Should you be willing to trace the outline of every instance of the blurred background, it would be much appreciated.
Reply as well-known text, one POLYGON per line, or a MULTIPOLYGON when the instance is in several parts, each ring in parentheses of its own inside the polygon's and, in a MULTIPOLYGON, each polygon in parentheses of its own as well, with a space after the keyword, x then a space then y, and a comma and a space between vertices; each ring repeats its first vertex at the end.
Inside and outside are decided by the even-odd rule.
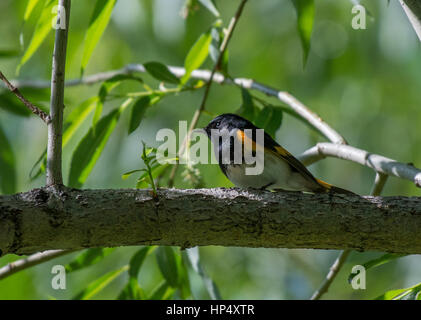
MULTIPOLYGON (((296 13, 290 0, 249 0, 230 43, 228 69, 231 76, 251 78, 280 90, 289 92, 317 113, 354 146, 420 167, 421 159, 420 144, 421 102, 421 45, 398 1, 362 1, 368 12, 366 30, 352 30, 352 1, 316 0, 315 17, 308 62, 303 66, 303 53, 296 25, 296 13)), ((112 14, 110 23, 96 48, 84 75, 121 68, 128 64, 155 61, 174 66, 183 66, 186 54, 197 38, 211 26, 215 18, 203 7, 183 18, 183 0, 118 0, 112 14)), ((202 247, 201 251, 203 267, 218 286, 224 299, 307 299, 323 280, 338 251, 202 247)), ((139 128, 127 136, 129 113, 124 113, 83 188, 133 188, 136 184, 136 176, 123 180, 122 173, 142 166, 140 155, 142 139, 150 146, 158 146, 154 136, 160 128, 171 128, 178 132, 178 120, 190 121, 202 98, 203 89, 167 97, 149 109, 139 128)), ((0 281, 0 299, 68 299, 83 288, 87 281, 125 264, 138 247, 118 248, 98 264, 68 276, 66 290, 51 289, 51 266, 69 262, 75 254, 63 257, 27 270, 0 281)), ((24 191, 45 185, 44 175, 33 181, 29 179, 30 170, 46 147, 46 127, 35 116, 19 116, 6 110, 19 101, 4 92, 0 92, 0 125, 11 145, 16 161, 17 182, 13 192, 24 191)), ((368 272, 366 290, 353 290, 346 280, 354 265, 363 263, 381 254, 353 252, 324 299, 371 299, 389 290, 411 286, 421 281, 421 258, 416 256, 405 257, 368 272)), ((336 159, 326 159, 309 167, 312 173, 326 181, 364 195, 369 194, 375 174, 369 169, 356 164, 336 159)), ((20 35, 23 28, 23 42, 26 46, 36 21, 22 22, 28 0, 1 0, 0 5, 0 50, 20 51, 20 35)), ((0 57, 0 70, 10 79, 50 80, 54 36, 51 32, 34 56, 15 74, 22 55, 0 57)), ((83 48, 82 44, 93 8, 91 1, 72 1, 66 72, 66 79, 79 78, 83 48)), ((276 140, 295 155, 325 139, 296 119, 285 113, 282 125, 276 133, 276 140)), ((235 111, 241 106, 241 90, 235 87, 213 84, 207 106, 208 113, 201 117, 199 126, 203 126, 216 114, 235 111)), ((100 84, 65 88, 66 114, 85 100, 97 94, 100 84)), ((198 165, 205 187, 232 187, 217 165, 198 165)), ((420 196, 420 190, 408 181, 390 177, 383 192, 385 196, 399 195, 420 196)), ((161 277, 154 256, 148 256, 140 274, 140 284, 147 289, 153 287, 161 277)), ((72 152, 91 124, 88 119, 64 150, 63 159, 65 184, 68 176, 72 152)), ((113 300, 128 279, 123 274, 95 297, 113 300)), ((28 99, 38 105, 48 108, 49 90, 28 89, 23 92, 28 99)), ((216 0, 223 21, 226 26, 240 2, 216 0)), ((195 298, 208 298, 200 278, 192 272, 190 278, 195 298)), ((178 189, 192 187, 178 174, 175 185, 178 189)), ((0 259, 0 267, 20 257, 9 255, 0 259)), ((104 115, 119 103, 112 101, 104 105, 104 115)), ((118 90, 136 90, 138 85, 130 82, 118 90)), ((159 82, 143 73, 145 81, 157 87, 159 82)), ((253 93, 275 105, 281 105, 276 99, 253 93)), ((209 58, 201 68, 210 69, 213 63, 209 58)))

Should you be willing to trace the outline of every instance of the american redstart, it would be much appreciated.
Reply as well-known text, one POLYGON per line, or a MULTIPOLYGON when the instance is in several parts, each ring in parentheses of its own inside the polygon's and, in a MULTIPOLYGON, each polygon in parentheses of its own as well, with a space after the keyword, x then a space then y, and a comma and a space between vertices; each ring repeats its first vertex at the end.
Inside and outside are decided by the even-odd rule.
POLYGON ((333 192, 347 194, 353 194, 352 192, 344 189, 333 186, 325 182, 315 178, 301 162, 280 145, 268 134, 249 121, 235 114, 222 114, 215 118, 203 129, 211 140, 214 146, 215 155, 222 171, 234 185, 244 188, 253 188, 275 190, 298 191, 303 191, 317 193, 324 193, 333 192), (246 153, 247 149, 252 149, 251 151, 255 156, 259 151, 263 152, 263 158, 255 157, 256 161, 262 161, 263 168, 259 174, 247 174, 246 170, 252 166, 250 163, 246 163, 243 154, 242 161, 234 161, 235 155, 234 149, 236 145, 241 145, 241 152, 246 153), (222 133, 228 134, 229 138, 224 141, 222 133), (225 159, 223 155, 229 155, 229 160, 225 159), (259 136, 258 132, 262 138, 259 141, 259 136), (216 134, 217 139, 213 139, 216 134))

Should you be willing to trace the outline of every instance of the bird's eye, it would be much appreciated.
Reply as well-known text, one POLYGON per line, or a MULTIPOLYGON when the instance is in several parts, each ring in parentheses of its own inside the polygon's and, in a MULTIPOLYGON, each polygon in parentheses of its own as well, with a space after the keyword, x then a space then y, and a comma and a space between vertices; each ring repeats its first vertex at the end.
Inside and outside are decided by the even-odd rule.
POLYGON ((215 127, 219 127, 220 125, 220 121, 218 121, 215 123, 215 127))

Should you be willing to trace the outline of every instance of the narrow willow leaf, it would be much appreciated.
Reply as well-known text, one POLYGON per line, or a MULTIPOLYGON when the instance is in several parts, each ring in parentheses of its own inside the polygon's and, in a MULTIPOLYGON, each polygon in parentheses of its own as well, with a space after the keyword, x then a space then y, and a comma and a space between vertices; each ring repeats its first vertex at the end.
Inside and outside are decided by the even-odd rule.
POLYGON ((144 299, 144 294, 140 286, 137 279, 138 277, 139 271, 146 257, 153 247, 148 246, 142 248, 135 253, 132 257, 130 261, 129 268, 129 278, 128 282, 119 295, 119 299, 129 300, 135 300, 144 299))
POLYGON ((189 266, 188 258, 184 253, 180 252, 177 255, 178 263, 180 267, 179 268, 180 277, 179 286, 179 290, 181 298, 181 299, 185 300, 191 297, 192 295, 191 286, 189 276, 188 264, 189 266))
POLYGON ((153 289, 148 298, 148 300, 165 300, 170 299, 175 290, 176 289, 172 288, 166 280, 164 280, 155 288, 153 289))
POLYGON ((53 30, 52 25, 52 10, 56 3, 54 0, 48 0, 45 4, 40 17, 38 21, 28 47, 25 52, 17 68, 17 72, 18 74, 21 68, 33 55, 51 31, 53 30))
POLYGON ((156 251, 156 256, 158 265, 161 273, 170 286, 176 288, 179 284, 179 276, 177 260, 175 254, 174 249, 169 246, 160 246, 156 251))
POLYGON ((311 35, 313 27, 315 9, 314 0, 292 0, 296 10, 297 14, 297 26, 301 41, 303 49, 303 60, 304 66, 306 63, 310 48, 311 35))
POLYGON ((181 81, 168 69, 168 67, 161 63, 157 62, 149 62, 144 64, 144 66, 147 72, 156 79, 165 82, 176 84, 177 84, 181 81))
MULTIPOLYGON (((212 27, 211 32, 212 40, 209 49, 209 54, 214 63, 217 63, 219 58, 220 52, 220 48, 222 44, 224 38, 224 34, 222 26, 222 22, 221 24, 219 19, 212 27)), ((228 59, 229 53, 227 48, 223 54, 220 64, 217 66, 217 70, 219 70, 226 74, 228 73, 228 59)))
MULTIPOLYGON (((408 255, 406 254, 398 254, 388 253, 383 255, 378 258, 371 260, 363 264, 363 267, 367 270, 374 268, 375 268, 384 264, 400 258, 408 255)), ((357 274, 355 274, 351 273, 348 278, 348 282, 351 282, 353 279, 357 274)))
MULTIPOLYGON (((140 189, 149 187, 150 183, 151 183, 148 179, 148 172, 145 170, 144 169, 145 173, 140 176, 137 181, 136 188, 140 189)), ((165 164, 163 165, 159 164, 152 167, 152 173, 153 179, 154 179, 160 175, 169 165, 170 164, 165 164)))
POLYGON ((144 169, 138 169, 134 170, 127 172, 122 175, 122 179, 126 179, 134 173, 143 171, 147 171, 144 169))
POLYGON ((2 128, 0 126, 0 192, 8 194, 12 194, 16 192, 16 174, 15 159, 11 145, 6 136, 2 128))
POLYGON ((105 116, 95 124, 81 140, 75 150, 72 156, 69 178, 69 185, 76 188, 80 187, 83 185, 102 152, 108 140, 116 125, 122 111, 132 99, 128 99, 120 108, 115 109, 107 115, 105 116))
POLYGON ((377 300, 420 300, 421 292, 421 283, 420 283, 411 287, 402 289, 391 290, 386 292, 380 296, 374 299, 377 300))
MULTIPOLYGON (((151 95, 149 96, 145 96, 138 99, 133 105, 131 114, 130 119, 129 129, 128 130, 128 134, 130 134, 138 128, 145 114, 146 110, 152 103, 156 103, 157 101, 158 100, 153 101, 153 96, 151 95)), ((161 98, 157 97, 159 101, 159 99, 161 98)))
POLYGON ((220 14, 213 0, 199 0, 200 3, 212 13, 215 17, 219 17, 220 15, 220 14))
POLYGON ((65 147, 70 140, 86 119, 92 112, 95 108, 99 98, 95 96, 88 99, 83 102, 70 113, 66 118, 64 126, 63 141, 63 147, 65 147))
POLYGON ((73 272, 92 265, 97 263, 102 260, 112 252, 116 249, 114 248, 91 248, 84 251, 80 254, 73 260, 69 263, 65 265, 65 269, 67 273, 73 272))
POLYGON ((81 74, 83 74, 86 67, 96 46, 105 30, 109 22, 113 8, 116 3, 116 0, 97 0, 89 25, 84 42, 84 47, 81 66, 81 74))
POLYGON ((25 10, 24 17, 24 21, 25 23, 29 19, 31 15, 34 10, 34 9, 38 4, 42 4, 45 3, 46 0, 29 0, 25 10))
POLYGON ((209 53, 209 49, 212 39, 211 33, 210 31, 201 35, 192 47, 189 52, 186 58, 184 63, 185 73, 181 79, 181 84, 185 84, 189 79, 192 71, 199 68, 203 63, 206 59, 209 53))
POLYGON ((125 266, 121 268, 110 272, 89 284, 86 288, 72 298, 74 300, 89 300, 99 292, 104 289, 107 285, 120 275, 120 274, 128 269, 128 266, 125 266))
POLYGON ((242 104, 240 108, 236 113, 252 122, 255 120, 256 115, 258 111, 254 104, 251 96, 247 89, 241 88, 242 100, 242 104))
POLYGON ((219 292, 219 290, 213 280, 207 276, 200 262, 200 258, 199 249, 198 247, 194 247, 192 248, 186 249, 186 253, 190 263, 194 271, 199 274, 209 295, 212 300, 221 300, 222 298, 219 292))
POLYGON ((258 112, 258 114, 254 123, 257 127, 262 128, 271 136, 273 137, 280 126, 282 122, 283 117, 283 113, 281 109, 275 107, 270 105, 265 105, 262 110, 258 112))

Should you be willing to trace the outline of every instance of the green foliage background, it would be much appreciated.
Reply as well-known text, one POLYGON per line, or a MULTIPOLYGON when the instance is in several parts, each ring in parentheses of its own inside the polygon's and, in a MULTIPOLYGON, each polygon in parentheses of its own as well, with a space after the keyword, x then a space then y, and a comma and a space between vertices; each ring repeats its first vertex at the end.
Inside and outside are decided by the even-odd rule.
MULTIPOLYGON (((297 28, 295 7, 290 0, 249 0, 229 47, 228 69, 231 76, 252 78, 275 88, 290 92, 317 113, 347 139, 349 144, 421 167, 420 103, 421 99, 421 46, 398 1, 362 1, 370 13, 366 30, 352 30, 351 1, 315 0, 315 16, 308 59, 304 68, 302 46, 297 28)), ((184 19, 182 15, 183 0, 118 0, 109 23, 84 71, 85 75, 120 68, 129 63, 158 62, 181 67, 190 48, 202 33, 208 30, 216 18, 202 6, 184 19)), ((217 284, 224 299, 306 299, 323 280, 330 265, 337 255, 336 251, 201 247, 201 261, 207 273, 217 284)), ((203 89, 169 96, 148 108, 138 130, 127 136, 130 112, 124 112, 98 161, 84 184, 84 188, 133 188, 136 184, 136 176, 121 180, 122 173, 141 167, 140 152, 142 139, 150 146, 156 147, 155 134, 161 127, 177 129, 179 120, 190 120, 201 101, 203 89)), ((51 266, 68 263, 77 253, 35 267, 0 281, 0 299, 25 299, 72 298, 95 279, 129 263, 132 256, 140 248, 129 247, 115 249, 99 263, 67 275, 67 290, 52 290, 51 285, 51 266)), ((9 183, 1 192, 25 191, 44 184, 43 176, 31 182, 28 173, 46 147, 46 127, 35 116, 30 116, 15 98, 0 91, 0 126, 12 149, 16 175, 16 187, 9 183)), ((22 25, 27 0, 1 0, 0 5, 0 70, 9 78, 30 79, 49 79, 51 74, 51 59, 54 37, 51 32, 35 54, 21 67, 19 76, 14 75, 23 55, 18 37, 22 30, 25 49, 37 21, 33 18, 22 25)), ((354 252, 325 297, 349 299, 368 299, 376 297, 388 290, 412 286, 421 280, 420 258, 416 256, 405 257, 367 272, 367 290, 353 290, 347 281, 352 266, 377 257, 380 253, 358 253, 354 252)), ((335 159, 326 159, 309 168, 314 174, 329 182, 361 194, 368 194, 375 175, 370 169, 335 159)), ((67 79, 80 77, 83 54, 83 43, 94 7, 94 1, 73 0, 72 5, 66 74, 67 79)), ((285 113, 282 125, 276 133, 276 140, 295 155, 324 139, 297 120, 285 113)), ((241 92, 238 88, 214 84, 206 107, 209 113, 202 116, 198 126, 204 126, 214 115, 238 110, 242 103, 241 92)), ((163 279, 154 255, 149 254, 139 272, 139 282, 143 291, 149 292, 163 279)), ((101 84, 88 86, 67 87, 65 94, 65 116, 82 102, 98 94, 101 84)), ((199 165, 205 187, 232 186, 216 165, 199 165)), ((383 195, 399 195, 420 196, 420 191, 407 181, 389 178, 383 195)), ((92 114, 64 149, 64 177, 68 177, 73 150, 92 124, 92 114)), ((129 273, 124 273, 94 297, 114 300, 127 283, 129 273)), ((25 97, 48 110, 49 90, 23 90, 25 97)), ((226 25, 240 2, 216 0, 216 4, 226 25)), ((209 298, 199 275, 193 272, 189 273, 194 298, 209 298)), ((116 89, 116 93, 139 90, 139 83, 129 82, 116 89)), ((105 115, 123 102, 114 100, 103 105, 105 115)), ((145 74, 140 74, 145 82, 156 88, 159 82, 145 74)), ((9 255, 0 259, 0 267, 20 257, 9 255)), ((175 187, 192 187, 178 174, 175 187)), ((201 68, 212 68, 213 62, 209 58, 201 68)), ((269 102, 279 105, 276 100, 254 93, 269 102)), ((0 141, 2 149, 6 147, 6 141, 0 141)))

